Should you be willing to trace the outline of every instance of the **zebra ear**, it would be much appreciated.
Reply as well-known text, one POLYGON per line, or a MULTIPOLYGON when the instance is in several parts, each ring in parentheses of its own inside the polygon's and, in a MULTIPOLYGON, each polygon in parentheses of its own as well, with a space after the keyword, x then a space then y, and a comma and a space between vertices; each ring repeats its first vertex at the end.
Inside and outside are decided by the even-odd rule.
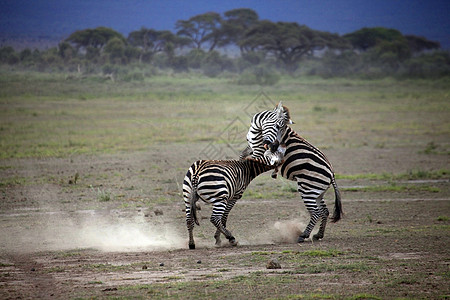
POLYGON ((281 101, 280 101, 277 107, 276 111, 279 117, 282 118, 283 116, 284 111, 283 106, 281 101))

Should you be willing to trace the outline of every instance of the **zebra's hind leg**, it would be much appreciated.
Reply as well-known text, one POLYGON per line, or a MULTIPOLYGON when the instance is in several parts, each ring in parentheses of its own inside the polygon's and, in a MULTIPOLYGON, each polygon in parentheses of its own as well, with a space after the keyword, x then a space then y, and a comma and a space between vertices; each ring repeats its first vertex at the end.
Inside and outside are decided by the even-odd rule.
POLYGON ((194 219, 192 215, 191 211, 189 207, 186 207, 186 222, 189 235, 189 249, 195 249, 195 244, 193 235, 194 223, 194 219))
MULTIPOLYGON (((229 241, 231 245, 236 246, 237 242, 234 237, 231 233, 224 225, 222 220, 227 207, 223 200, 222 202, 218 202, 214 203, 212 214, 210 220, 217 229, 216 233, 214 236, 216 240, 216 246, 219 240, 219 244, 220 242, 220 233, 224 234, 225 236, 229 241)), ((226 224, 226 220, 225 218, 225 222, 226 224)))
POLYGON ((306 207, 310 214, 310 220, 307 226, 303 232, 298 238, 297 242, 300 243, 304 242, 310 235, 313 229, 317 222, 322 216, 323 211, 321 207, 317 204, 320 203, 321 199, 323 196, 324 192, 317 193, 319 192, 315 190, 306 191, 302 189, 299 182, 298 189, 301 194, 306 207))
POLYGON ((315 209, 311 211, 310 212, 310 220, 306 228, 303 232, 298 238, 297 242, 300 243, 304 242, 310 235, 314 227, 318 220, 321 216, 321 210, 319 209, 315 209))
POLYGON ((313 236, 313 240, 318 240, 323 239, 329 214, 329 213, 328 209, 324 206, 321 207, 322 213, 322 219, 318 233, 313 236))
POLYGON ((322 218, 320 226, 318 233, 313 236, 313 240, 318 240, 323 239, 329 214, 329 211, 326 206, 324 199, 324 195, 326 191, 324 191, 316 200, 318 205, 321 212, 321 216, 322 218))

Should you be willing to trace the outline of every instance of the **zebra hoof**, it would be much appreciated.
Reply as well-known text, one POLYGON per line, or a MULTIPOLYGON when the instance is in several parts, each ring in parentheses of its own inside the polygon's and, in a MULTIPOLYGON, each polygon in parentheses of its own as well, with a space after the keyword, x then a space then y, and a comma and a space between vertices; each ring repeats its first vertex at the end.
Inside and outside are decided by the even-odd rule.
POLYGON ((216 239, 215 245, 216 247, 220 247, 221 245, 221 240, 220 239, 216 239))
POLYGON ((229 243, 233 246, 237 246, 238 244, 238 242, 234 239, 236 238, 231 238, 229 241, 229 243))
POLYGON ((308 236, 302 234, 302 235, 299 236, 297 242, 298 243, 302 243, 307 239, 309 238, 309 234, 308 236))
POLYGON ((193 250, 194 248, 195 250, 195 244, 189 244, 189 249, 193 250))
POLYGON ((323 239, 323 235, 321 235, 315 234, 317 235, 313 235, 313 241, 319 241, 319 240, 323 239))

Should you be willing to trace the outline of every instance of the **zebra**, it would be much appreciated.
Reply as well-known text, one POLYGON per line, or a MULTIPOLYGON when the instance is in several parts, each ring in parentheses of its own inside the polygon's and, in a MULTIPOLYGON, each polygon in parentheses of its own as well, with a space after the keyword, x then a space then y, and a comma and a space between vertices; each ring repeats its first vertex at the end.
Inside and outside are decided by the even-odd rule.
POLYGON ((248 147, 240 154, 240 159, 243 159, 249 156, 263 160, 267 164, 271 165, 277 162, 273 160, 273 152, 279 157, 283 155, 283 153, 278 153, 279 144, 282 135, 288 123, 289 124, 294 124, 290 118, 289 110, 280 101, 278 105, 274 110, 268 111, 263 111, 254 115, 251 121, 251 125, 247 135, 248 147))
MULTIPOLYGON (((273 143, 276 145, 279 143, 285 146, 284 160, 282 164, 275 169, 271 177, 276 178, 279 167, 281 175, 285 178, 297 182, 297 189, 301 196, 310 215, 310 219, 308 224, 303 232, 298 238, 297 242, 302 243, 309 237, 318 220, 322 219, 318 233, 313 236, 313 240, 318 240, 323 239, 329 213, 323 198, 325 193, 332 184, 335 192, 335 206, 333 215, 330 221, 335 222, 340 220, 343 214, 341 202, 341 196, 335 179, 335 175, 331 164, 325 155, 318 149, 286 125, 283 131, 281 138, 273 143)), ((248 148, 253 148, 261 144, 262 140, 258 140, 254 145, 250 145, 242 152, 241 156, 245 156, 249 155, 248 148)), ((269 123, 272 124, 271 120, 276 117, 274 111, 272 115, 268 114, 265 115, 269 123)), ((264 127, 265 120, 261 118, 258 123, 264 127)), ((275 148, 271 144, 270 149, 275 148)), ((256 158, 259 156, 251 156, 256 158)))
POLYGON ((183 183, 183 197, 185 205, 186 220, 189 236, 189 249, 195 249, 195 244, 193 236, 194 223, 199 225, 196 212, 196 200, 201 199, 207 203, 211 203, 213 207, 210 220, 217 229, 214 235, 216 245, 220 247, 221 243, 220 234, 224 234, 232 246, 236 246, 237 242, 235 238, 232 234, 226 227, 227 218, 230 211, 236 202, 240 198, 251 181, 259 175, 276 167, 269 165, 262 161, 257 159, 248 158, 243 160, 199 160, 192 164, 185 175, 183 183))

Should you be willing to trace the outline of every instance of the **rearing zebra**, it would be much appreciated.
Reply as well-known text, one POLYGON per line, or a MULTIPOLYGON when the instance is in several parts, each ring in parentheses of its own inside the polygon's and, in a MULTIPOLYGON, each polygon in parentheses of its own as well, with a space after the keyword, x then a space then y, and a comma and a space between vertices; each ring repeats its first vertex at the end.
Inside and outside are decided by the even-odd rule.
POLYGON ((273 111, 263 111, 254 115, 251 121, 251 125, 247 135, 248 147, 240 154, 240 159, 250 156, 262 160, 267 164, 272 165, 270 152, 275 153, 277 152, 281 137, 286 128, 287 124, 293 124, 290 118, 289 110, 279 102, 278 106, 273 111), (270 149, 270 151, 266 151, 270 149))
MULTIPOLYGON (((280 144, 284 144, 286 148, 284 155, 284 161, 281 166, 281 175, 289 180, 297 181, 298 190, 310 214, 310 220, 306 228, 298 238, 299 243, 308 238, 318 220, 322 219, 318 233, 313 236, 314 240, 323 239, 329 213, 323 198, 330 185, 332 185, 335 191, 335 207, 331 222, 336 222, 340 220, 342 213, 341 196, 337 186, 333 169, 331 164, 323 153, 299 135, 287 125, 279 141, 280 144)), ((248 147, 240 156, 248 155, 248 147)), ((266 119, 270 120, 275 117, 273 114, 266 119)), ((264 125, 265 120, 263 119, 259 122, 264 125)), ((276 172, 271 176, 276 178, 276 172)), ((269 148, 273 149, 273 145, 269 148)))
POLYGON ((199 225, 196 213, 196 202, 199 198, 208 203, 213 203, 213 208, 210 220, 217 229, 214 236, 216 240, 216 245, 221 245, 220 235, 222 232, 229 241, 231 245, 236 246, 237 242, 232 234, 226 227, 227 217, 237 200, 241 198, 246 188, 253 179, 264 172, 272 169, 276 166, 269 166, 263 162, 255 159, 247 159, 243 160, 200 160, 191 165, 184 179, 183 186, 183 195, 186 211, 186 222, 189 234, 189 249, 195 249, 195 244, 193 234, 194 222, 199 225))

